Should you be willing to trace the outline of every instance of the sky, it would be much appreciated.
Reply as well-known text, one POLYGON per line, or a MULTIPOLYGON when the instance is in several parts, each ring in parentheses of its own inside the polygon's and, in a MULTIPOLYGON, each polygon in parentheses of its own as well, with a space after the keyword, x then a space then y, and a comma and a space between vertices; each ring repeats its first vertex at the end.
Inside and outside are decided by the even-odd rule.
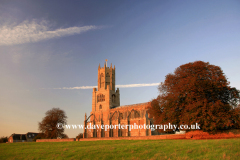
MULTIPOLYGON (((116 68, 116 85, 120 85, 120 105, 126 105, 147 102, 157 97, 159 93, 157 88, 159 83, 164 82, 166 74, 173 73, 178 66, 200 60, 221 67, 232 87, 240 88, 240 1, 229 0, 205 1, 188 0, 180 1, 158 1, 124 0, 114 1, 110 0, 92 1, 74 0, 70 1, 44 0, 0 0, 0 136, 9 136, 14 133, 38 132, 38 124, 42 119, 47 111, 53 108, 60 108, 66 112, 68 124, 83 124, 85 113, 90 114, 92 105, 92 86, 97 86, 97 73, 99 64, 103 67, 106 58, 110 67, 111 62, 116 68)), ((80 129, 69 129, 64 131, 71 139, 84 131, 80 129)))

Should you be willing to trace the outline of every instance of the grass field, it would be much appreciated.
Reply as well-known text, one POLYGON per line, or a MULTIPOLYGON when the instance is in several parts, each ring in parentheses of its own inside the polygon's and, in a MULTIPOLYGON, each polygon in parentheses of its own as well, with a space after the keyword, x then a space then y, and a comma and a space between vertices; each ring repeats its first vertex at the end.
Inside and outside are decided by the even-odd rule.
POLYGON ((0 159, 135 159, 133 160, 142 159, 232 159, 240 160, 240 139, 216 139, 214 140, 127 140, 105 141, 93 141, 71 142, 44 142, 14 143, 0 144, 0 159))

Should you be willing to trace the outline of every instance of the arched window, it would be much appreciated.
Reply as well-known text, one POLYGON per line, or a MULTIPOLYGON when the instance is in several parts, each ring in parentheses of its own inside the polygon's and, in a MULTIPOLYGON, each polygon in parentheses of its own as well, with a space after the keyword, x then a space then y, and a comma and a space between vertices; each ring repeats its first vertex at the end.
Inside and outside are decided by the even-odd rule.
POLYGON ((123 118, 123 113, 119 113, 119 119, 122 120, 123 118))
POLYGON ((107 72, 106 77, 110 77, 109 72, 108 74, 107 72))
POLYGON ((100 111, 102 109, 102 105, 100 105, 99 108, 100 111))
POLYGON ((132 110, 131 113, 131 119, 132 119, 136 118, 134 117, 135 115, 134 114, 134 110, 132 110))
POLYGON ((104 82, 105 82, 104 78, 104 74, 102 73, 100 77, 100 86, 101 84, 100 88, 103 88, 104 86, 104 82))
POLYGON ((97 102, 100 102, 105 101, 105 95, 101 94, 100 94, 98 95, 97 96, 97 102))
POLYGON ((116 97, 113 93, 112 98, 112 102, 115 103, 116 99, 116 97))
POLYGON ((134 116, 135 118, 139 118, 140 117, 139 114, 140 116, 139 112, 140 111, 135 111, 134 116))

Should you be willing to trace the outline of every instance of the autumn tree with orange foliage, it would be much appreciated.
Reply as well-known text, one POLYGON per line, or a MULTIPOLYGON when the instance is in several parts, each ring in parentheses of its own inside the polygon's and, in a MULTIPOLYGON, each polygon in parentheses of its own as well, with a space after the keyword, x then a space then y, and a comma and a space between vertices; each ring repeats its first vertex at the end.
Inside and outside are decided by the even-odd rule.
MULTIPOLYGON (((230 87, 226 77, 220 67, 202 61, 198 61, 182 65, 175 70, 173 74, 168 74, 164 82, 160 84, 158 88, 161 94, 155 99, 151 101, 151 105, 149 112, 152 116, 155 124, 166 124, 170 123, 179 125, 184 124, 190 125, 198 123, 203 131, 213 132, 217 130, 232 126, 239 127, 240 125, 240 108, 237 106, 240 100, 239 91, 235 88, 230 87)), ((162 132, 164 131, 160 130, 158 131, 162 132)))
POLYGON ((52 109, 47 111, 45 114, 46 115, 42 120, 42 121, 38 123, 39 129, 40 132, 43 133, 42 139, 43 138, 48 138, 52 139, 60 137, 63 138, 68 138, 68 137, 65 133, 64 135, 64 130, 63 126, 66 125, 67 121, 67 117, 65 111, 62 110, 58 108, 52 108, 52 109))

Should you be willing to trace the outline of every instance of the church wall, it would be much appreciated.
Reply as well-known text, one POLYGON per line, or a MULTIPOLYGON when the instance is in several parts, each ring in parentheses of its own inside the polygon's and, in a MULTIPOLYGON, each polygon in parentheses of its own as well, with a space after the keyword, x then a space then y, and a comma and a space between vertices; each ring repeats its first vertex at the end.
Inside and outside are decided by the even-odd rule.
MULTIPOLYGON (((87 124, 90 125, 97 125, 101 127, 101 125, 114 125, 118 126, 118 124, 124 125, 137 126, 137 127, 129 129, 124 127, 124 129, 120 128, 103 130, 100 128, 92 129, 86 129, 83 134, 89 138, 92 137, 113 137, 142 136, 151 135, 150 129, 139 128, 138 129, 139 125, 143 125, 149 123, 147 112, 150 103, 133 104, 133 105, 120 106, 120 92, 118 87, 115 91, 115 65, 113 69, 112 66, 108 68, 106 64, 101 68, 99 64, 98 71, 98 89, 94 88, 92 94, 92 110, 90 114, 90 119, 87 119, 87 124)), ((86 116, 85 119, 86 121, 86 116)))
MULTIPOLYGON (((105 125, 103 126, 112 124, 113 126, 117 125, 117 128, 112 130, 111 134, 109 129, 106 130, 108 131, 102 131, 101 128, 97 129, 96 127, 95 135, 100 138, 100 137, 104 136, 105 137, 114 137, 141 136, 146 136, 148 131, 149 136, 151 132, 148 130, 143 128, 139 128, 140 125, 144 126, 144 123, 146 126, 147 122, 147 118, 146 115, 148 107, 150 103, 144 103, 142 104, 137 104, 125 106, 121 106, 107 111, 104 111, 90 112, 94 115, 90 117, 90 121, 92 125, 93 125, 95 121, 95 125, 101 126, 102 124, 105 125), (134 125, 138 127, 132 128, 129 133, 129 129, 123 128, 125 129, 118 128, 118 127, 119 121, 121 125, 131 125, 134 127, 134 125)), ((88 137, 94 137, 94 131, 95 130, 92 129, 88 130, 88 137)))

